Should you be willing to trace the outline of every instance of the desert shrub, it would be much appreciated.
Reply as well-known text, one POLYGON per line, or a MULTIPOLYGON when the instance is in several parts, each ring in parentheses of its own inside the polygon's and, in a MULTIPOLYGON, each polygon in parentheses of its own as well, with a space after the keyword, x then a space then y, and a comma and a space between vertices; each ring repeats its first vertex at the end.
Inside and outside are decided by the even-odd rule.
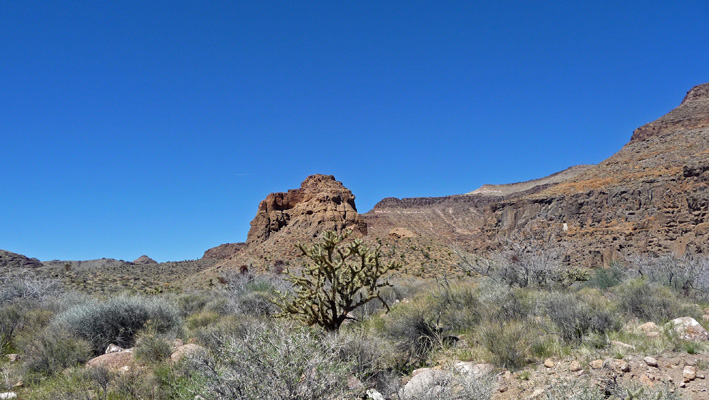
POLYGON ((170 358, 173 349, 171 343, 163 336, 152 333, 143 333, 137 338, 134 353, 136 360, 148 364, 158 363, 170 358))
POLYGON ((149 298, 141 297, 119 297, 100 303, 94 302, 77 305, 58 315, 53 322, 54 326, 63 328, 81 338, 90 342, 95 353, 101 353, 111 342, 121 347, 130 347, 133 343, 135 335, 150 321, 151 328, 157 333, 166 333, 177 329, 180 325, 180 318, 176 307, 164 300, 153 297, 149 298))
POLYGON ((189 329, 196 329, 204 327, 215 323, 219 320, 220 316, 216 311, 205 310, 189 316, 186 320, 186 324, 189 329))
POLYGON ((506 248, 488 258, 483 258, 466 254, 459 250, 455 251, 460 259, 460 266, 462 270, 489 278, 497 282, 512 287, 529 288, 541 288, 545 289, 567 287, 577 282, 589 280, 586 270, 564 266, 561 261, 562 257, 557 250, 531 246, 522 242, 516 242, 511 240, 502 245, 506 248))
POLYGON ((1 277, 0 282, 1 291, 0 292, 0 304, 20 301, 33 300, 43 300, 48 298, 55 297, 62 291, 58 280, 44 278, 33 275, 31 271, 19 271, 11 276, 1 277))
POLYGON ((183 317, 197 313, 203 310, 206 305, 212 300, 212 296, 205 293, 195 292, 181 295, 176 298, 177 305, 183 317))
POLYGON ((555 324, 562 339, 567 342, 579 342, 589 333, 593 332, 603 334, 607 332, 619 330, 621 326, 619 322, 612 313, 599 304, 593 305, 581 296, 577 294, 563 293, 552 293, 546 301, 546 312, 552 322, 555 324))
POLYGON ((644 279, 635 279, 627 284, 619 287, 618 294, 620 297, 620 308, 629 314, 644 320, 661 323, 679 317, 691 315, 692 316, 697 316, 698 311, 697 307, 685 304, 678 299, 677 295, 668 288, 649 283, 644 279))
POLYGON ((672 288, 686 295, 701 294, 705 296, 709 293, 709 257, 699 255, 679 257, 672 255, 657 257, 638 256, 631 259, 632 271, 636 271, 637 274, 652 283, 672 288))
POLYGON ((340 332, 338 339, 342 345, 339 348, 339 358, 351 364, 351 370, 354 375, 363 382, 370 382, 377 381, 379 376, 386 372, 387 366, 387 355, 386 345, 381 338, 378 338, 371 335, 358 332, 340 332))
POLYGON ((75 366, 88 360, 91 354, 91 347, 88 342, 72 335, 65 330, 48 328, 44 331, 23 345, 24 355, 24 366, 27 371, 32 374, 53 375, 69 367, 75 366))
POLYGON ((532 312, 529 290, 508 287, 500 284, 488 279, 484 279, 481 283, 478 290, 478 298, 480 302, 480 307, 479 312, 482 318, 486 320, 509 321, 523 319, 532 312))
POLYGON ((392 310, 385 320, 385 335, 394 342, 398 353, 402 358, 400 362, 400 367, 407 366, 416 366, 424 362, 432 351, 442 345, 444 334, 436 322, 437 316, 431 310, 425 299, 420 298, 407 304, 400 304, 392 310))
POLYGON ((23 316, 19 308, 15 305, 8 304, 0 307, 0 355, 6 354, 12 351, 13 343, 16 332, 21 325, 23 316))
POLYGON ((524 366, 528 341, 529 324, 514 322, 497 323, 497 322, 484 325, 480 330, 480 338, 483 345, 492 355, 492 361, 495 365, 513 370, 524 366))
POLYGON ((287 326, 260 324, 250 328, 243 337, 228 337, 222 338, 223 345, 216 354, 192 360, 191 367, 197 370, 206 384, 205 395, 215 399, 323 399, 333 399, 344 398, 351 394, 347 387, 347 379, 350 372, 350 364, 334 356, 340 352, 338 341, 331 337, 306 328, 292 328, 287 326))
POLYGON ((226 274, 225 281, 226 279, 224 311, 229 314, 235 314, 263 316, 268 316, 276 314, 279 309, 273 302, 276 291, 289 291, 290 285, 282 276, 269 274, 255 275, 249 272, 240 273, 234 272, 226 274))
POLYGON ((591 277, 583 286, 605 290, 619 285, 626 278, 626 273, 621 266, 615 264, 609 268, 600 268, 596 269, 591 277))
POLYGON ((250 326, 264 323, 264 320, 254 317, 239 317, 231 315, 222 317, 215 323, 191 332, 196 338, 199 343, 216 352, 224 345, 224 338, 244 338, 249 331, 250 326))
POLYGON ((654 387, 652 388, 635 384, 618 384, 615 380, 611 379, 601 383, 600 387, 590 381, 581 379, 561 379, 553 382, 546 387, 542 398, 549 400, 604 400, 609 398, 614 399, 653 400, 670 400, 681 399, 682 397, 669 387, 665 386, 654 387))
POLYGON ((428 296, 431 306, 433 314, 439 316, 438 323, 444 331, 453 332, 458 332, 469 329, 478 324, 481 318, 480 309, 481 304, 479 300, 475 289, 469 285, 463 284, 450 285, 447 281, 442 281, 439 285, 438 289, 428 296))

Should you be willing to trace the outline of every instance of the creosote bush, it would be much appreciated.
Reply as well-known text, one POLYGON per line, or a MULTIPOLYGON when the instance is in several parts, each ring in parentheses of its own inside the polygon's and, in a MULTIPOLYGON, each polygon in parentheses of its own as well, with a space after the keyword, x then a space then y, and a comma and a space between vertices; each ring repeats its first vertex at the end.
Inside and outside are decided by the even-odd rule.
POLYGON ((134 349, 134 353, 136 360, 146 364, 158 363, 169 359, 172 353, 172 345, 165 337, 152 333, 146 333, 140 335, 136 341, 136 345, 134 349))
POLYGON ((552 293, 546 301, 546 313, 558 329, 559 334, 564 341, 569 342, 580 342, 588 334, 592 332, 597 333, 604 334, 611 331, 616 331, 620 329, 621 325, 611 312, 604 309, 603 304, 591 304, 587 299, 580 295, 568 293, 552 293))
POLYGON ((300 327, 291 327, 273 324, 254 324, 242 335, 220 337, 220 345, 212 355, 191 360, 191 367, 197 370, 206 386, 204 395, 212 399, 262 399, 266 400, 287 399, 295 400, 355 398, 353 393, 347 387, 347 381, 352 369, 350 363, 337 357, 340 352, 341 343, 333 336, 323 334, 308 328, 300 327))
POLYGON ((59 373, 66 368, 75 366, 88 360, 91 354, 91 345, 86 341, 78 338, 63 330, 48 328, 23 346, 25 359, 24 366, 27 371, 32 374, 40 374, 48 376, 59 373))
POLYGON ((677 294, 669 288, 661 286, 657 284, 650 283, 644 278, 633 280, 619 287, 620 305, 621 309, 631 315, 647 321, 653 321, 658 323, 662 323, 670 320, 676 318, 689 315, 698 317, 698 309, 683 302, 678 298, 677 294))
POLYGON ((341 235, 333 232, 325 232, 321 241, 310 247, 301 244, 297 245, 303 256, 313 262, 302 269, 300 275, 288 273, 286 279, 294 285, 295 293, 291 295, 282 293, 276 303, 282 310, 281 316, 291 317, 310 325, 318 325, 330 331, 337 331, 344 321, 353 316, 349 313, 375 299, 379 300, 388 308, 381 295, 381 288, 389 286, 389 282, 381 279, 389 272, 399 269, 401 265, 393 261, 385 265, 380 262, 380 248, 370 249, 359 239, 352 241, 344 248, 338 246, 347 238, 349 231, 341 235))
POLYGON ((71 333, 90 342, 94 353, 101 354, 109 344, 115 344, 121 347, 130 347, 133 343, 135 335, 150 321, 150 328, 157 333, 166 333, 177 329, 182 323, 177 309, 170 303, 162 299, 154 297, 119 297, 100 303, 91 302, 75 306, 58 315, 53 322, 53 326, 65 329, 71 333))

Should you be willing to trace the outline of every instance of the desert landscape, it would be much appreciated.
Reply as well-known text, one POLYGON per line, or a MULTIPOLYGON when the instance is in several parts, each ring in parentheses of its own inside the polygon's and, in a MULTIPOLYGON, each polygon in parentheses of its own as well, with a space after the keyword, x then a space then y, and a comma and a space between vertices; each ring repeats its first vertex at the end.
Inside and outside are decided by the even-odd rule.
POLYGON ((41 260, 7 250, 0 251, 0 399, 374 399, 709 399, 709 257, 709 83, 692 87, 673 111, 629 133, 629 143, 597 165, 580 165, 528 182, 485 186, 445 197, 384 198, 366 213, 358 213, 354 193, 330 174, 306 176, 299 188, 269 194, 259 203, 245 243, 225 243, 206 250, 202 259, 159 263, 146 255, 134 260, 41 260))

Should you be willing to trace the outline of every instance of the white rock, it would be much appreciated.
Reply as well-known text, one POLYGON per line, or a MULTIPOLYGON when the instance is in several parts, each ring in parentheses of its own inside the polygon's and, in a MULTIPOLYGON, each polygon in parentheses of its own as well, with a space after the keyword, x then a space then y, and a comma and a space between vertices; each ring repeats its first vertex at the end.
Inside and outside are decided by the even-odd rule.
POLYGON ((0 393, 0 399, 12 399, 17 398, 17 394, 14 392, 6 392, 4 393, 0 393))
POLYGON ((125 351, 126 350, 114 344, 109 344, 109 345, 106 349, 104 354, 107 354, 121 352, 125 351))
POLYGON ((438 398, 442 394, 444 389, 442 384, 448 382, 451 378, 450 372, 425 368, 419 370, 404 387, 399 391, 399 397, 403 400, 430 398, 438 398))
POLYGON ((366 392, 367 398, 373 400, 385 400, 384 396, 374 389, 368 389, 366 392))
POLYGON ((690 317, 682 317, 672 320, 670 323, 673 327, 676 333, 678 333, 681 339, 693 341, 705 341, 709 340, 709 332, 706 331, 698 321, 690 317))
POLYGON ((695 379, 697 370, 696 367, 687 365, 689 366, 684 366, 683 373, 683 377, 685 381, 691 381, 695 379))

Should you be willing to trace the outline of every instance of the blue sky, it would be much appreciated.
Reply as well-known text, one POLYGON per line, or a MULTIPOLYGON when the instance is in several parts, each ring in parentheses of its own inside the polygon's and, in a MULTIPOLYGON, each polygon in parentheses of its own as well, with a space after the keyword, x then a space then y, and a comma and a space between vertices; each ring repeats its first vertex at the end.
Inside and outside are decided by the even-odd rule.
POLYGON ((226 242, 244 241, 258 204, 268 193, 295 188, 311 173, 333 174, 355 193, 358 209, 363 213, 384 197, 436 196, 468 192, 485 183, 508 183, 541 177, 576 164, 600 162, 622 147, 637 127, 673 109, 692 86, 709 81, 709 5, 708 1, 667 1, 522 2, 314 1, 201 2, 7 1, 0 4, 0 248, 43 259, 86 259, 108 257, 131 260, 145 253, 160 261, 200 258, 205 249, 226 242))

